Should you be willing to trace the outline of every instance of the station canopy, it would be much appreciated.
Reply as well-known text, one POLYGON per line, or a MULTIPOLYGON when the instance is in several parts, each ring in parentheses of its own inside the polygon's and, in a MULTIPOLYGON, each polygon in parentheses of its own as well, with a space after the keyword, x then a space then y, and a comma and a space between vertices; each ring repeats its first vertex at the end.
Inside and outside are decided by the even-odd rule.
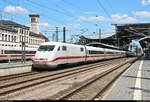
POLYGON ((139 40, 139 42, 142 47, 142 48, 146 47, 146 43, 150 43, 150 40, 148 36, 150 36, 150 23, 137 23, 135 24, 114 24, 116 28, 116 35, 115 35, 118 40, 118 41, 120 45, 121 46, 125 46, 125 44, 129 44, 131 41, 132 40, 139 40))
POLYGON ((128 49, 129 45, 130 44, 132 40, 138 40, 139 42, 142 47, 142 48, 146 47, 147 43, 148 44, 150 45, 150 23, 138 23, 134 24, 111 24, 114 25, 116 30, 116 34, 113 35, 102 39, 94 39, 86 38, 85 36, 81 36, 81 39, 80 40, 82 44, 86 42, 87 43, 96 42, 94 41, 99 42, 111 45, 117 46, 123 49, 128 49))

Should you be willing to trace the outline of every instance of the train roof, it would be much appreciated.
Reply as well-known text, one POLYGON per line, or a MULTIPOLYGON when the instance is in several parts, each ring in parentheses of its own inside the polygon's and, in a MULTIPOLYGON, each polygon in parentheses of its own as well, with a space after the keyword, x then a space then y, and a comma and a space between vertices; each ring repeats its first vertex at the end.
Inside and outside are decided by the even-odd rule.
POLYGON ((86 46, 90 46, 103 48, 112 49, 121 50, 123 50, 118 47, 111 45, 109 45, 97 42, 91 42, 93 43, 86 44, 86 46))
MULTIPOLYGON (((117 47, 105 44, 99 43, 92 43, 85 45, 85 46, 89 46, 97 48, 103 48, 115 50, 122 50, 122 51, 124 50, 120 49, 117 47), (93 44, 95 45, 92 45, 93 44)), ((80 45, 67 43, 57 42, 44 42, 40 45, 58 45, 59 46, 60 45, 73 46, 83 47, 84 45, 80 45)))
POLYGON ((77 46, 82 46, 84 45, 79 45, 68 43, 56 42, 44 42, 40 45, 64 45, 77 46))
POLYGON ((45 42, 41 43, 41 45, 59 45, 63 43, 60 42, 45 42))

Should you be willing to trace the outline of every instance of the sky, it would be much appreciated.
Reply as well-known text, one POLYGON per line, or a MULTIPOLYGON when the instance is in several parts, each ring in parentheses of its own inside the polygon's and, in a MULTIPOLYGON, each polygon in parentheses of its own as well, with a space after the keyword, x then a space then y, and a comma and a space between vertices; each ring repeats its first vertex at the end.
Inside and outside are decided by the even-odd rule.
POLYGON ((7 20, 12 20, 17 23, 24 25, 29 26, 29 14, 31 14, 36 13, 40 15, 40 32, 41 32, 47 36, 50 40, 54 40, 52 38, 57 25, 59 28, 59 41, 62 41, 62 33, 63 27, 66 27, 66 36, 68 41, 70 40, 72 35, 82 34, 86 35, 90 35, 94 32, 99 30, 97 29, 101 29, 102 34, 102 38, 103 37, 109 36, 115 33, 115 28, 113 24, 120 24, 141 23, 149 23, 150 21, 150 0, 0 0, 0 19, 7 20))

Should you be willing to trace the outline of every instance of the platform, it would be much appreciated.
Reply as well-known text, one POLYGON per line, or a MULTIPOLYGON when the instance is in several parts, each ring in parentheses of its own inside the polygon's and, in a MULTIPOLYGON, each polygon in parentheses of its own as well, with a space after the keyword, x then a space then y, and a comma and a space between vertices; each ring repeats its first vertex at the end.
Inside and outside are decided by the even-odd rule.
POLYGON ((0 76, 4 76, 16 74, 28 72, 31 72, 31 68, 32 62, 28 62, 24 63, 19 62, 17 63, 6 63, 0 64, 0 76))
POLYGON ((146 57, 143 56, 133 64, 114 84, 111 88, 103 98, 102 100, 150 100, 150 56, 146 58, 146 57))

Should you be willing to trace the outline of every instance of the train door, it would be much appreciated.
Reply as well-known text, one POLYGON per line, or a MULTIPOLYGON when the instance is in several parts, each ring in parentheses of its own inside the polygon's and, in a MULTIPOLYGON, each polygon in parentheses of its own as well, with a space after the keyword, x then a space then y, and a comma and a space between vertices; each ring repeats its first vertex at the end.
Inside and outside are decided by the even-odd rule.
POLYGON ((87 62, 87 54, 88 52, 86 46, 84 46, 85 56, 84 54, 85 58, 85 62, 87 62))
POLYGON ((150 54, 150 46, 148 46, 148 54, 150 54))
POLYGON ((105 48, 103 48, 104 50, 104 59, 106 59, 106 52, 105 48))
POLYGON ((63 60, 62 60, 64 64, 67 64, 68 62, 68 54, 67 53, 69 49, 68 48, 66 45, 63 45, 62 48, 62 54, 61 52, 62 56, 63 60))
POLYGON ((145 50, 145 53, 146 57, 149 57, 150 51, 150 46, 147 46, 145 50))

